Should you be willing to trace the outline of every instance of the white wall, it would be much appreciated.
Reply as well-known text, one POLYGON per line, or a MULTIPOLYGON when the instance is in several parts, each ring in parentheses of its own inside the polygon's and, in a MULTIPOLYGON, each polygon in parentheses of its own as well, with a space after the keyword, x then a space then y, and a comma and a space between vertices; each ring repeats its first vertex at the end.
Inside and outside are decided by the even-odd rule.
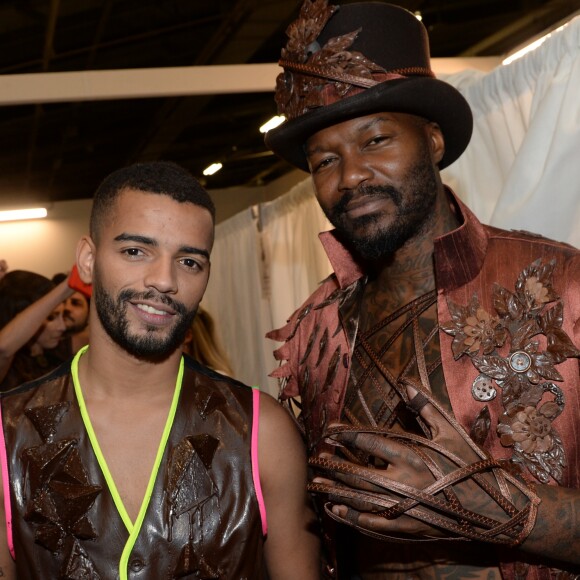
MULTIPOLYGON (((0 222, 0 259, 5 259, 11 270, 21 269, 28 270, 51 277, 58 272, 69 272, 75 260, 76 245, 82 235, 87 234, 92 200, 77 200, 66 202, 54 202, 48 208, 48 217, 43 219, 12 222, 0 222)), ((297 182, 304 179, 305 173, 295 170, 264 187, 231 188, 209 192, 216 206, 216 221, 220 222, 227 219, 253 205, 269 201, 286 192, 297 182)))
POLYGON ((81 236, 88 233, 89 218, 92 200, 78 200, 66 202, 56 202, 49 206, 47 218, 35 220, 8 222, 0 222, 0 259, 5 259, 11 270, 21 269, 28 270, 51 277, 58 272, 69 272, 74 262, 77 243, 81 236))

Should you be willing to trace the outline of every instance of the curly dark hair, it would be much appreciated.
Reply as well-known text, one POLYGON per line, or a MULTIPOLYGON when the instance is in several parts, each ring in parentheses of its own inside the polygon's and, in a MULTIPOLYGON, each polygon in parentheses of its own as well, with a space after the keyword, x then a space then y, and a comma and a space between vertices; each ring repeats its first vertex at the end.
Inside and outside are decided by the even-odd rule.
POLYGON ((49 292, 55 285, 51 280, 39 274, 33 272, 21 270, 14 270, 6 273, 4 277, 0 280, 0 328, 2 328, 20 312, 49 292))
POLYGON ((119 194, 126 189, 131 189, 168 196, 180 203, 190 203, 207 209, 215 222, 215 206, 208 193, 188 170, 173 162, 165 161, 153 161, 133 164, 115 171, 105 178, 95 192, 90 221, 90 235, 97 242, 101 225, 106 221, 109 212, 119 194))

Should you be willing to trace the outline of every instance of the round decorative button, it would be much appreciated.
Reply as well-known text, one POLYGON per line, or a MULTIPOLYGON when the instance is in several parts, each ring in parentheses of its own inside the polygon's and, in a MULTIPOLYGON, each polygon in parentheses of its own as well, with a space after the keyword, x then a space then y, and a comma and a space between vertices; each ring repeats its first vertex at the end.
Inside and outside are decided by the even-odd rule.
POLYGON ((472 393, 475 400, 482 402, 486 402, 492 400, 496 397, 497 393, 493 383, 492 379, 482 374, 481 374, 472 382, 472 393))
POLYGON ((131 571, 136 573, 141 571, 144 567, 144 563, 141 559, 136 558, 131 561, 129 566, 131 570, 131 571))
POLYGON ((521 373, 526 372, 530 368, 532 360, 529 354, 523 351, 515 351, 509 358, 509 364, 512 370, 516 372, 521 373))

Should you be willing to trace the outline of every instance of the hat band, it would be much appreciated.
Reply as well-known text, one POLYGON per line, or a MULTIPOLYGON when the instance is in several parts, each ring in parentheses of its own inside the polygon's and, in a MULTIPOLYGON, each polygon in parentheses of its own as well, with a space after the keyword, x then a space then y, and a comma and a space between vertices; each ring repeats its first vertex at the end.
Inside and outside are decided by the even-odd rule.
POLYGON ((299 63, 282 59, 277 63, 286 70, 337 82, 344 83, 363 88, 370 88, 384 82, 397 79, 405 78, 409 76, 424 76, 433 77, 435 76, 431 69, 424 67, 411 67, 392 72, 381 71, 381 72, 372 73, 372 78, 359 76, 337 71, 329 70, 329 67, 314 66, 307 63, 299 63))
MULTIPOLYGON (((280 60, 279 65, 288 70, 309 76, 313 76, 332 81, 344 83, 364 88, 370 88, 382 81, 376 80, 374 78, 362 77, 342 72, 334 72, 327 67, 315 66, 305 63, 300 63, 284 60, 280 60)), ((401 75, 387 75, 393 78, 402 78, 401 75)))
MULTIPOLYGON (((356 95, 370 88, 386 82, 408 78, 412 76, 435 76, 429 68, 421 67, 412 67, 394 72, 379 70, 372 72, 370 77, 350 74, 336 69, 282 59, 278 62, 285 70, 286 74, 291 73, 296 73, 293 85, 303 87, 297 93, 304 91, 308 96, 304 99, 297 99, 295 103, 287 103, 282 112, 288 118, 294 118, 308 111, 322 106, 326 106, 356 95), (320 79, 323 83, 308 83, 307 77, 320 79), (318 85, 318 91, 314 90, 315 85, 318 85)), ((279 80, 284 78, 284 74, 279 75, 279 80)))

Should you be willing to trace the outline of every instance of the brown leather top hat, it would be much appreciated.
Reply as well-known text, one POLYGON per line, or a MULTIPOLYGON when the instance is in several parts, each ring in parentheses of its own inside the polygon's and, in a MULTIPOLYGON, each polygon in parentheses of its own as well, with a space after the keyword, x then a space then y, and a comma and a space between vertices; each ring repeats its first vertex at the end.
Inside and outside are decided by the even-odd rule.
POLYGON ((412 13, 398 6, 381 2, 363 2, 339 6, 328 6, 328 0, 305 0, 298 19, 285 31, 289 39, 278 63, 285 69, 277 78, 276 97, 279 113, 287 118, 283 124, 267 133, 265 139, 267 146, 284 159, 303 170, 309 171, 303 148, 307 139, 319 130, 350 119, 378 112, 402 112, 416 115, 438 123, 445 137, 446 151, 439 165, 441 169, 455 161, 465 149, 471 137, 473 121, 470 107, 462 95, 452 86, 435 78, 430 66, 428 35, 424 26, 412 13))

